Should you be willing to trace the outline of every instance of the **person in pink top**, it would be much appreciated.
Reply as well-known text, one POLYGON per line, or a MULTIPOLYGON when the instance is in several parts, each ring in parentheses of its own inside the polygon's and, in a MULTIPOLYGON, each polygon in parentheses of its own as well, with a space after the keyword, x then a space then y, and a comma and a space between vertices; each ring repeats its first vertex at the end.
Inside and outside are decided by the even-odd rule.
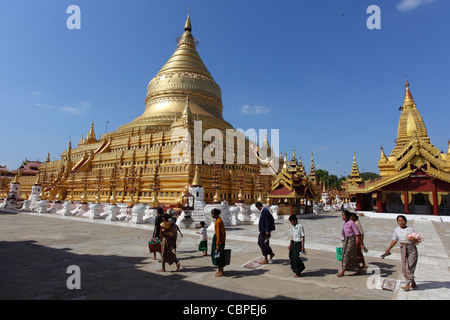
POLYGON ((344 222, 341 233, 341 239, 343 242, 342 263, 342 267, 341 271, 337 274, 338 278, 344 276, 345 271, 353 270, 357 269, 358 270, 356 274, 362 274, 364 273, 360 266, 358 260, 357 255, 356 238, 360 237, 360 233, 354 222, 351 219, 352 214, 348 211, 344 211, 342 214, 342 218, 344 222))

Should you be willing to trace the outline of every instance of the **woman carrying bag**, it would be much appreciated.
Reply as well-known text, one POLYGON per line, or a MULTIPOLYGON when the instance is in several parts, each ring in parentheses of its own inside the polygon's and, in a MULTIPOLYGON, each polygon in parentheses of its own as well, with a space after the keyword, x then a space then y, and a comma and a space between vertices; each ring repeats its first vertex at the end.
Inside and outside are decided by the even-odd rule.
POLYGON ((161 240, 161 256, 162 268, 156 271, 165 272, 165 263, 172 265, 174 262, 177 266, 176 271, 180 270, 180 263, 177 258, 175 253, 173 251, 173 242, 174 232, 176 232, 175 226, 169 221, 170 217, 168 214, 163 214, 163 221, 161 224, 160 238, 161 240))
POLYGON ((217 277, 222 277, 224 274, 224 267, 226 264, 226 259, 224 251, 225 247, 225 242, 226 234, 224 225, 223 220, 219 217, 221 211, 215 208, 211 212, 212 218, 216 220, 215 223, 215 232, 212 243, 211 256, 212 261, 213 265, 218 266, 218 270, 215 275, 217 277))
POLYGON ((359 264, 357 254, 357 248, 356 246, 357 242, 356 238, 361 236, 355 224, 351 219, 352 214, 348 211, 344 211, 342 214, 342 218, 344 222, 341 233, 341 240, 343 240, 342 265, 342 270, 336 275, 343 278, 345 271, 353 270, 357 269, 358 270, 356 274, 362 274, 364 273, 359 264))

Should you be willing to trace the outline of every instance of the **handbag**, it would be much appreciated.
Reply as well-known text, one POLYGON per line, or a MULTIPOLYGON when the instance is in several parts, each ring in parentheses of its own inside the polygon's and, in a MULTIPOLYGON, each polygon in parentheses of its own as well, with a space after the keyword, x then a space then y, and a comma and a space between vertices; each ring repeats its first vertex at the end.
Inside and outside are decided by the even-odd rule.
POLYGON ((161 244, 158 238, 152 238, 149 242, 148 240, 148 245, 150 253, 161 252, 161 244))
POLYGON ((230 265, 231 261, 231 249, 225 249, 224 251, 225 265, 230 265))
POLYGON ((336 247, 336 257, 338 261, 342 261, 342 257, 343 249, 342 247, 336 247))

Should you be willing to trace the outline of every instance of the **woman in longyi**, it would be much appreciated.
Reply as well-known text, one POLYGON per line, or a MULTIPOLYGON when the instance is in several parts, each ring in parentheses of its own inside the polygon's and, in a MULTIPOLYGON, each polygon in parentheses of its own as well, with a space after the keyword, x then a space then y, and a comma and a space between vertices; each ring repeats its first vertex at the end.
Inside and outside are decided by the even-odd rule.
POLYGON ((397 221, 398 227, 394 229, 393 237, 391 243, 385 252, 384 256, 389 254, 392 247, 398 242, 400 243, 401 258, 402 266, 402 272, 406 282, 405 286, 402 287, 403 290, 408 291, 412 289, 417 287, 415 280, 414 274, 416 267, 418 259, 418 253, 416 245, 422 241, 423 241, 423 236, 416 234, 415 230, 411 227, 407 226, 407 218, 403 215, 397 216, 397 221))
POLYGON ((161 224, 160 238, 161 240, 161 254, 162 258, 161 260, 162 264, 162 268, 157 271, 165 272, 165 263, 171 264, 175 263, 177 267, 176 270, 178 271, 180 268, 180 263, 177 258, 175 253, 173 251, 173 242, 174 232, 176 232, 175 226, 169 221, 170 217, 168 214, 163 214, 163 221, 161 224))
POLYGON ((353 270, 357 270, 356 274, 364 274, 364 273, 359 264, 357 254, 356 239, 360 237, 360 233, 355 224, 351 219, 352 214, 348 211, 344 211, 342 214, 342 218, 344 222, 341 233, 341 239, 343 242, 342 267, 341 271, 336 276, 340 277, 344 276, 345 271, 353 270))
POLYGON ((221 211, 215 208, 211 212, 212 217, 216 220, 215 223, 215 234, 212 242, 211 257, 213 265, 218 266, 218 270, 215 275, 216 277, 220 277, 224 275, 224 266, 226 265, 226 261, 224 252, 225 246, 225 240, 226 236, 224 224, 223 220, 219 217, 221 211), (215 256, 217 252, 217 257, 215 256))

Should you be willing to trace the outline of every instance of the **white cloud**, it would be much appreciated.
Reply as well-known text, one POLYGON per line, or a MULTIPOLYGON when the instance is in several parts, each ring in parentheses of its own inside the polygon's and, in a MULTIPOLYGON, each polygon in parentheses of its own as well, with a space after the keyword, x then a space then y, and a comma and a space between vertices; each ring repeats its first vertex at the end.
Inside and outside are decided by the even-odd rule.
MULTIPOLYGON (((84 114, 91 108, 91 104, 87 101, 83 101, 73 106, 71 106, 57 107, 57 110, 64 113, 72 115, 80 115, 84 114)), ((48 104, 41 103, 37 103, 34 105, 40 108, 50 110, 55 109, 55 106, 48 105, 48 104)))
POLYGON ((313 153, 316 153, 324 151, 331 149, 333 148, 330 146, 320 146, 320 147, 313 149, 313 153))
POLYGON ((83 101, 74 107, 61 107, 60 106, 59 111, 67 113, 73 115, 81 115, 86 113, 91 107, 90 103, 87 101, 83 101))
POLYGON ((261 106, 251 106, 247 104, 248 105, 244 105, 240 108, 240 112, 243 114, 251 115, 266 114, 270 113, 271 109, 269 107, 261 106))
POLYGON ((40 96, 41 95, 41 91, 31 91, 30 94, 34 96, 40 96))
POLYGON ((53 109, 55 107, 47 104, 39 103, 37 103, 34 105, 40 108, 43 108, 49 110, 53 109))
POLYGON ((436 0, 402 0, 397 6, 397 10, 398 10, 401 12, 405 12, 414 10, 417 7, 421 5, 431 3, 435 1, 436 0))
POLYGON ((81 115, 82 113, 79 109, 71 107, 60 107, 58 110, 62 112, 63 112, 74 115, 81 115))

